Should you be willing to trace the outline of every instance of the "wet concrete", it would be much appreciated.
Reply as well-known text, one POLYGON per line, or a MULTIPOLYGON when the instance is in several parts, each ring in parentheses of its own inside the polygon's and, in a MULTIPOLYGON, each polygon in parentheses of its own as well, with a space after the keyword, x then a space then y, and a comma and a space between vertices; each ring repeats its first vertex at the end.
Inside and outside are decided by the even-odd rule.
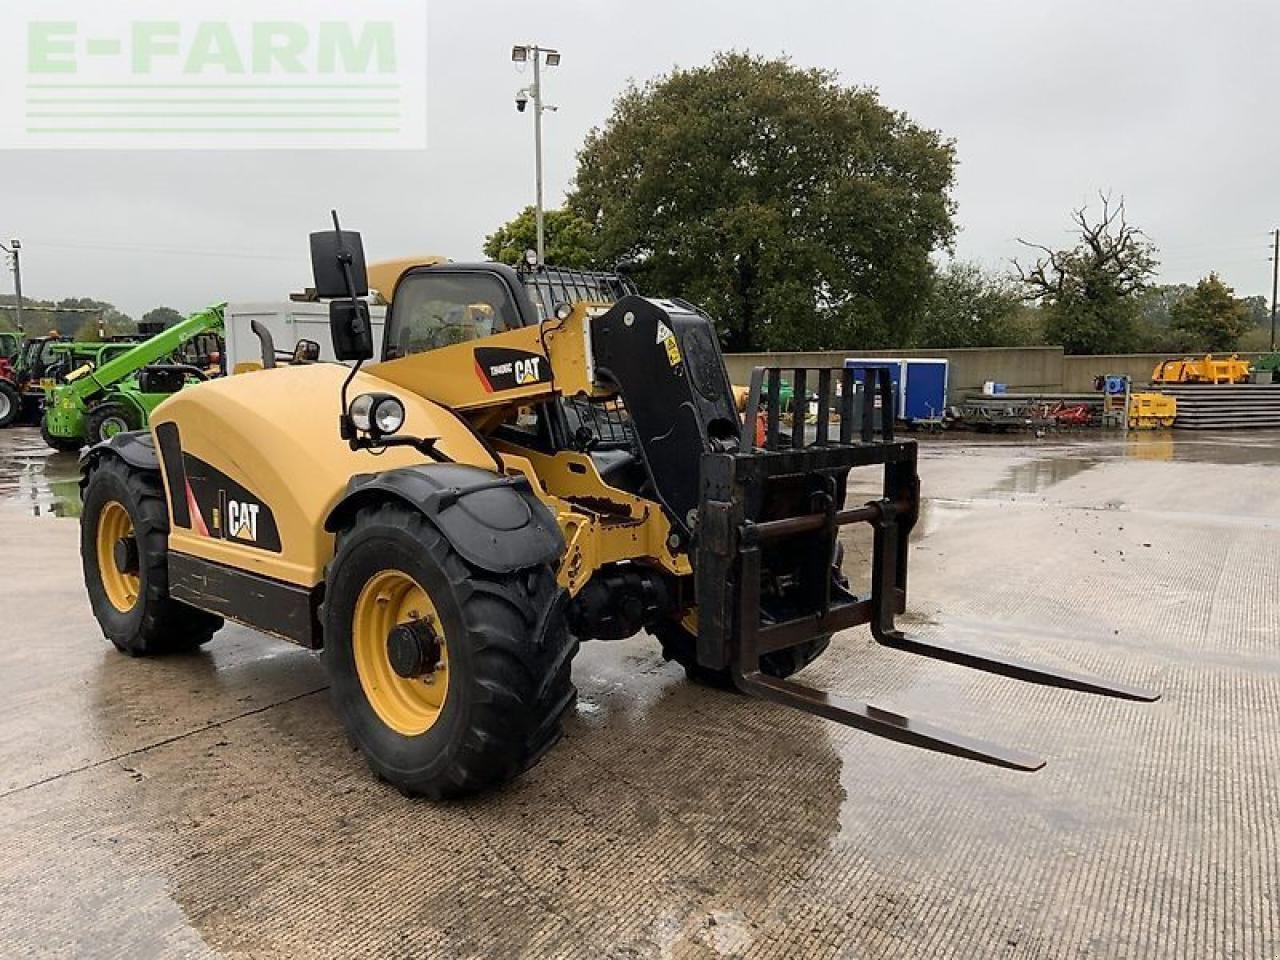
MULTIPOLYGON (((975 734, 1042 752, 1049 765, 1036 775, 1006 772, 889 743, 780 708, 689 686, 647 638, 586 646, 573 668, 581 699, 564 741, 521 781, 499 793, 444 807, 405 799, 372 779, 329 715, 321 666, 309 653, 232 626, 199 655, 143 662, 118 655, 100 638, 82 591, 74 515, 75 458, 46 453, 32 430, 0 432, 0 801, 0 956, 152 957, 1030 957, 1273 958, 1280 949, 1280 604, 1280 435, 924 439, 921 470, 928 499, 913 551, 910 626, 920 632, 1162 688, 1164 701, 1145 706, 1038 688, 873 648, 863 630, 841 635, 804 679, 975 734)), ((874 478, 858 475, 853 495, 874 494, 874 478)), ((850 538, 851 566, 865 545, 850 538)))

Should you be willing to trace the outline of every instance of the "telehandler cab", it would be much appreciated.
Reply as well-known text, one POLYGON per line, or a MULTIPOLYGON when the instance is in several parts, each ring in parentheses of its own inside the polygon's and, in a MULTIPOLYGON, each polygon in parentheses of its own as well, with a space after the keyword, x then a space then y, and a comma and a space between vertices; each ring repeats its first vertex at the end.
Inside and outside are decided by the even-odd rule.
MULTIPOLYGON (((225 616, 322 652, 338 716, 377 774, 407 792, 447 798, 505 782, 533 764, 556 741, 575 696, 569 668, 580 640, 624 638, 647 629, 690 675, 899 741, 1012 769, 1036 770, 1043 760, 807 687, 786 679, 825 650, 833 632, 864 623, 886 646, 1033 682, 1142 701, 1158 696, 1132 687, 911 638, 894 626, 905 605, 908 540, 919 506, 915 442, 894 437, 891 417, 875 432, 870 401, 857 410, 852 372, 787 370, 796 398, 817 394, 817 426, 782 432, 781 369, 756 369, 740 417, 711 321, 687 302, 639 297, 624 276, 424 259, 365 266, 359 234, 343 231, 336 229, 310 237, 316 292, 330 304, 336 363, 286 365, 192 386, 156 407, 148 432, 123 433, 83 457, 82 554, 89 597, 106 637, 134 656, 190 649, 210 640, 225 616), (850 523, 869 523, 875 534, 869 595, 851 594, 840 570, 837 531, 850 523), (861 506, 844 503, 848 472, 865 467, 884 469, 883 496, 861 506), (389 301, 382 361, 371 366, 370 285, 389 301)), ((865 387, 892 410, 890 379, 873 370, 865 387)))

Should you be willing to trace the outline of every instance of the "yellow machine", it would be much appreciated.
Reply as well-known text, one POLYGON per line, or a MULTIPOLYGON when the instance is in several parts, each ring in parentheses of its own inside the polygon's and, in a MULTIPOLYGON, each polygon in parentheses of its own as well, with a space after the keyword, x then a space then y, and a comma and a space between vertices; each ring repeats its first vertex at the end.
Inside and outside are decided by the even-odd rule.
POLYGON ((1229 357, 1217 359, 1210 354, 1200 359, 1174 359, 1163 361, 1154 368, 1151 379, 1153 383, 1196 383, 1227 384, 1248 382, 1250 377, 1250 363, 1234 354, 1229 357))
POLYGON ((1127 415, 1127 421, 1129 429, 1152 429, 1173 426, 1177 410, 1176 398, 1152 392, 1136 392, 1129 395, 1129 405, 1127 415))
MULTIPOLYGON (((858 424, 852 371, 788 372, 797 396, 818 395, 814 432, 781 433, 781 370, 756 369, 740 417, 709 317, 682 301, 643 298, 621 276, 425 259, 365 267, 359 235, 337 229, 311 236, 317 295, 330 302, 334 354, 355 366, 310 362, 319 351, 280 365, 263 333, 264 369, 188 388, 155 409, 147 432, 125 433, 91 450, 83 460, 82 554, 89 600, 106 636, 123 652, 145 655, 195 649, 230 618, 322 652, 337 713, 377 774, 407 792, 447 798, 508 781, 555 743, 575 696, 570 667, 580 639, 614 640, 648 630, 693 679, 724 685, 904 742, 1015 769, 1036 770, 1043 760, 799 685, 787 678, 824 651, 834 631, 865 623, 886 646, 1032 681, 1133 699, 1154 699, 1145 691, 908 637, 893 624, 905 607, 907 545, 919 509, 915 443, 893 438, 891 421, 874 432, 868 402, 858 424), (864 522, 875 530, 870 594, 854 595, 840 570, 839 527, 864 522), (884 496, 860 506, 845 506, 848 472, 862 467, 884 470, 884 496), (382 361, 365 367, 373 347, 367 298, 371 285, 389 302, 382 361)), ((867 384, 890 409, 892 384, 874 370, 867 384)))

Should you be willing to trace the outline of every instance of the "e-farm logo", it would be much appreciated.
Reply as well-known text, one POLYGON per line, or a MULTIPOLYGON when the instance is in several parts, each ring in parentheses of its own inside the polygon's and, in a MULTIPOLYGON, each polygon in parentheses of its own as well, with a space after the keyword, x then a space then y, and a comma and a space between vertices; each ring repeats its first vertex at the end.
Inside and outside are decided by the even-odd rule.
POLYGON ((46 0, 38 3, 4 0, 0 7, 0 145, 12 148, 425 149, 426 0, 362 0, 358 4, 328 0, 206 0, 185 5, 148 0, 105 4, 98 0, 46 0))

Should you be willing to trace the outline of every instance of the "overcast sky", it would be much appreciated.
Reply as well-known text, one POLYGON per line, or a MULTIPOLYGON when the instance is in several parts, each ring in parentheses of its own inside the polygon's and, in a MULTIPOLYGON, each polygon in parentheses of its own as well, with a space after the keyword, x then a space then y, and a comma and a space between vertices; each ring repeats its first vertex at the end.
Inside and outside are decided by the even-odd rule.
POLYGON ((1234 0, 1213 3, 1002 0, 847 0, 843 2, 663 0, 621 4, 602 0, 472 0, 428 5, 428 149, 424 152, 133 152, 0 150, 0 237, 22 237, 25 292, 32 297, 96 296, 136 315, 160 303, 186 311, 215 300, 277 299, 309 283, 306 233, 325 227, 328 208, 338 206, 347 227, 362 230, 370 258, 434 251, 462 260, 478 257, 485 234, 533 199, 531 114, 514 111, 513 92, 528 80, 508 59, 514 40, 559 46, 564 62, 545 77, 548 99, 561 108, 546 121, 548 202, 557 204, 572 177, 576 150, 627 81, 705 62, 715 51, 736 48, 836 69, 846 83, 878 87, 884 103, 955 139, 958 153, 958 255, 1000 268, 1018 251, 1017 236, 1054 244, 1069 242, 1068 212, 1106 188, 1126 197, 1129 215, 1161 247, 1161 280, 1191 282, 1214 268, 1242 294, 1270 293, 1269 230, 1280 223, 1276 170, 1280 149, 1274 105, 1280 80, 1280 4, 1234 0))

